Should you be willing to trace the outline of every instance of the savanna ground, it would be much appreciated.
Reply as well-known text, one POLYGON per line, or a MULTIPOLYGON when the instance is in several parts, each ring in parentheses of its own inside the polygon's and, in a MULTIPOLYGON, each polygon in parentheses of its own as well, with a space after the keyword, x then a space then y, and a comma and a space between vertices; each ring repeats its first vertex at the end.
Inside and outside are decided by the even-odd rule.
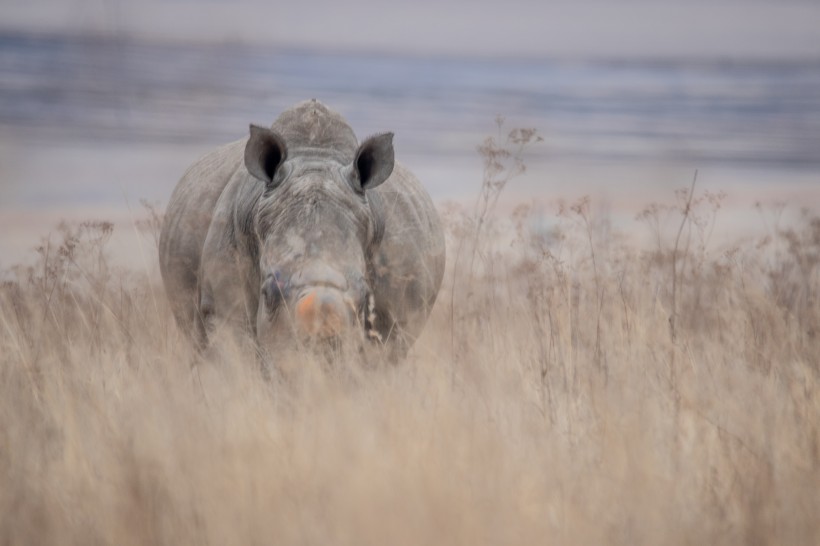
MULTIPOLYGON (((268 379, 242 344, 220 343, 206 359, 198 359, 172 320, 155 267, 130 271, 115 267, 105 253, 113 227, 101 221, 63 227, 37 249, 37 263, 8 270, 0 292, 0 544, 818 544, 820 528, 820 217, 808 210, 788 220, 781 207, 759 207, 768 236, 724 246, 710 242, 723 197, 693 186, 643 210, 631 228, 651 234, 649 247, 629 242, 586 197, 549 212, 522 205, 511 215, 497 215, 497 198, 522 169, 521 152, 538 135, 526 130, 484 142, 485 179, 474 207, 443 207, 448 229, 448 268, 440 298, 424 334, 404 364, 364 367, 354 360, 327 365, 307 356, 268 379)), ((161 216, 152 208, 139 226, 151 253, 161 216)))

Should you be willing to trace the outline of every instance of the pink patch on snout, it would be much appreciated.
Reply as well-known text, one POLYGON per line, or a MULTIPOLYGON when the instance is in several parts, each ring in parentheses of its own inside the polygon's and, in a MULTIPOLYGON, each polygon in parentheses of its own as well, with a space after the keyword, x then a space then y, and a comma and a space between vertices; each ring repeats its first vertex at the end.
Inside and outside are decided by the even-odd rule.
POLYGON ((341 295, 325 290, 314 290, 303 296, 295 306, 295 317, 297 326, 300 331, 312 337, 323 338, 337 337, 343 332, 347 324, 347 314, 341 295))

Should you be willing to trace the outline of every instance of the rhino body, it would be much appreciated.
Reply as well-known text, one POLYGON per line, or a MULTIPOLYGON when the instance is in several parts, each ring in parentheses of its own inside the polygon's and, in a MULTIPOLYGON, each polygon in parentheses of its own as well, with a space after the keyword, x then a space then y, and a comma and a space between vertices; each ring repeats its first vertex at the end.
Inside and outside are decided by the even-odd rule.
POLYGON ((299 104, 282 113, 269 129, 252 125, 249 137, 214 150, 190 167, 178 184, 167 206, 159 247, 162 278, 177 322, 202 347, 215 329, 225 327, 250 333, 263 345, 272 347, 298 340, 341 338, 383 343, 394 357, 402 357, 423 329, 441 284, 445 261, 444 239, 441 224, 431 199, 416 178, 393 158, 392 133, 374 136, 360 144, 345 119, 316 100, 299 104))

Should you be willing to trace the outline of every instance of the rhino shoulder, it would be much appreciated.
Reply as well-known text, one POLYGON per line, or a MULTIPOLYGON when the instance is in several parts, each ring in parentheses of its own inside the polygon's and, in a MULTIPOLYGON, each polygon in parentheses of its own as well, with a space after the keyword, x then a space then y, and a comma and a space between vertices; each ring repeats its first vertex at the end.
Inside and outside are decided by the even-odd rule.
POLYGON ((199 274, 202 290, 201 297, 207 299, 212 307, 209 311, 222 321, 246 328, 254 328, 260 279, 259 275, 257 242, 253 235, 253 209, 262 191, 262 185, 243 170, 238 170, 226 185, 216 203, 204 243, 199 274))
POLYGON ((189 168, 178 183, 168 203, 160 236, 159 253, 161 274, 177 321, 187 331, 195 322, 194 307, 199 284, 198 274, 200 269, 203 249, 218 199, 232 177, 241 168, 245 139, 225 145, 205 155, 189 168))
POLYGON ((201 250, 217 201, 228 182, 241 165, 245 139, 228 144, 207 154, 190 166, 177 185, 168 203, 160 241, 160 251, 163 258, 169 253, 175 254, 188 253, 193 249, 201 250))
POLYGON ((444 275, 445 259, 445 242, 441 222, 432 200, 417 178, 407 169, 396 162, 394 170, 387 182, 374 189, 371 201, 381 233, 379 244, 373 253, 371 264, 376 302, 379 312, 390 318, 389 324, 395 323, 401 336, 410 342, 418 336, 435 301, 444 275))

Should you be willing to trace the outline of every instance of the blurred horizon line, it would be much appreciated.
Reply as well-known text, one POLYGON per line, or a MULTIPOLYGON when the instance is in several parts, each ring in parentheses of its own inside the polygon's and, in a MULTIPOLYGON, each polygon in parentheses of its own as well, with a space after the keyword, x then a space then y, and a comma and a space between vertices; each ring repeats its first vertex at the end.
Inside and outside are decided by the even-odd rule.
POLYGON ((216 40, 193 37, 149 36, 119 31, 32 29, 5 28, 0 25, 0 43, 11 41, 56 41, 78 43, 112 45, 149 45, 175 47, 194 47, 202 49, 231 50, 254 52, 268 48, 271 54, 312 55, 316 54, 332 57, 356 56, 378 58, 455 61, 470 62, 503 62, 518 64, 545 62, 570 65, 628 66, 632 65, 670 67, 713 67, 752 66, 776 69, 800 65, 804 66, 816 64, 820 68, 820 48, 813 52, 797 55, 785 55, 781 57, 714 55, 694 55, 666 56, 661 54, 641 56, 627 54, 591 55, 573 55, 538 52, 523 54, 512 52, 493 53, 456 51, 443 51, 439 52, 402 50, 377 50, 361 45, 338 46, 312 45, 274 41, 264 42, 251 39, 224 38, 216 40))
POLYGON ((233 44, 202 45, 118 37, 0 32, 0 128, 14 140, 49 139, 109 143, 117 142, 220 143, 244 137, 248 123, 272 122, 275 115, 303 99, 318 98, 343 114, 362 135, 386 130, 385 123, 401 133, 404 148, 422 154, 455 157, 467 153, 496 129, 492 119, 501 114, 515 127, 536 127, 547 139, 552 158, 578 156, 609 159, 672 158, 713 162, 815 167, 820 164, 820 60, 784 63, 745 61, 679 62, 531 59, 506 60, 339 52, 233 44))

